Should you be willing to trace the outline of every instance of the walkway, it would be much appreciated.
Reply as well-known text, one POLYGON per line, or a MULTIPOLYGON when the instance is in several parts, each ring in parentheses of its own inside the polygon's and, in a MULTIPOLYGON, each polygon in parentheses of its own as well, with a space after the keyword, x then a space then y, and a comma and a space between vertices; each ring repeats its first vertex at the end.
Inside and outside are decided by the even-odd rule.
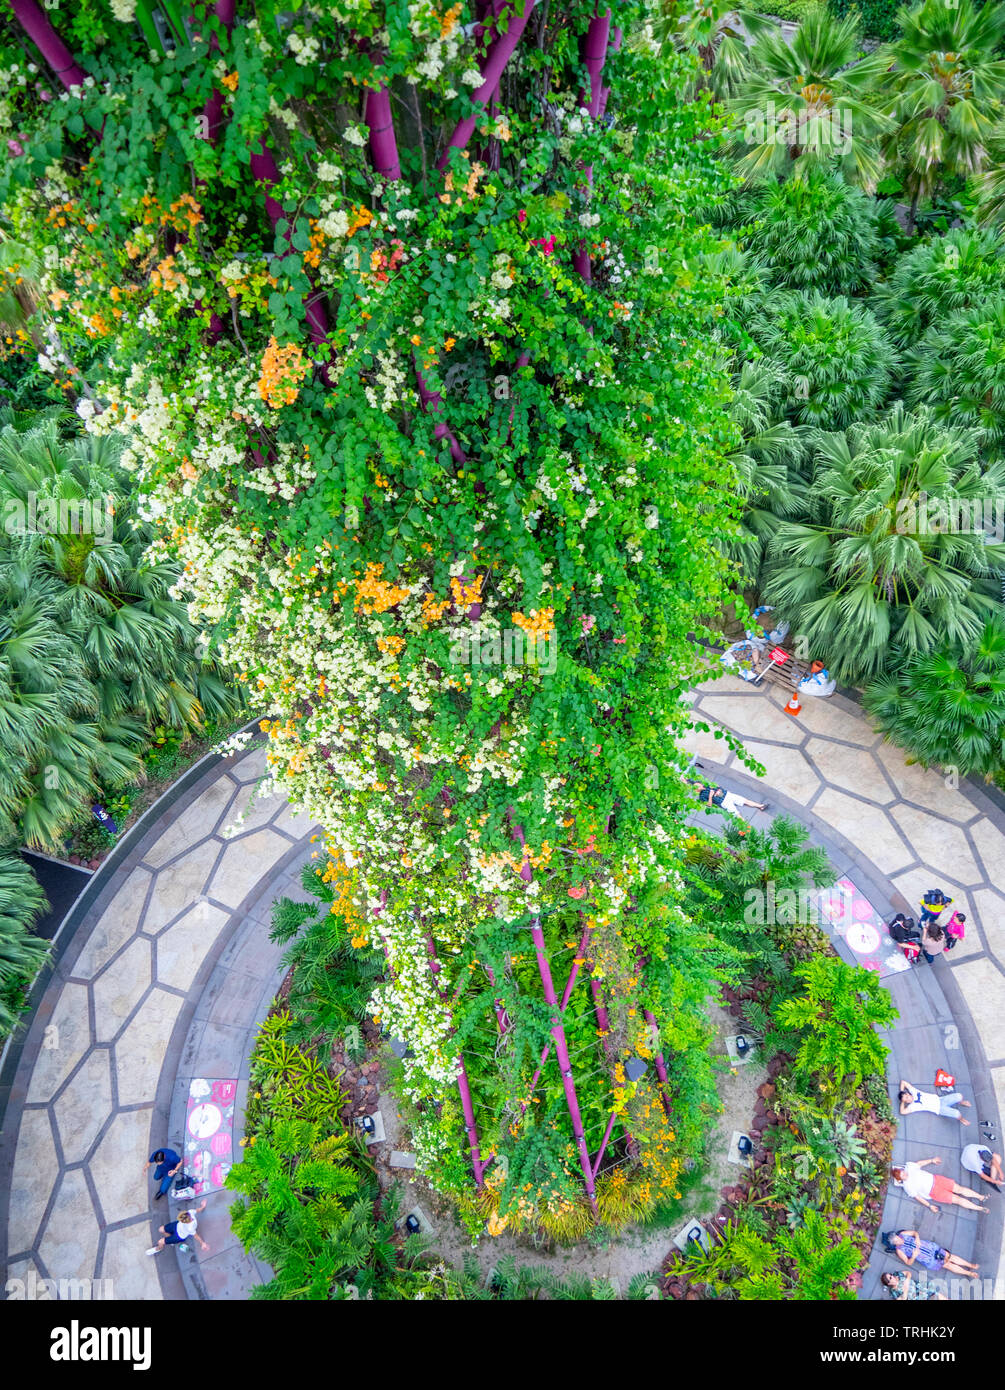
MULTIPOLYGON (((212 1247, 207 1256, 144 1258, 155 1224, 142 1164, 155 1144, 180 1142, 192 1079, 235 1082, 234 1142, 240 1137, 247 1064, 255 1029, 279 983, 276 949, 267 942, 266 920, 274 896, 292 889, 312 831, 277 798, 255 805, 234 836, 226 833, 249 803, 264 764, 258 751, 219 762, 148 830, 79 927, 29 1029, 5 1121, 0 1168, 0 1204, 10 1191, 10 1207, 0 1206, 0 1241, 7 1235, 7 1278, 110 1279, 115 1298, 243 1298, 262 1271, 240 1251, 229 1231, 229 1193, 213 1191, 199 1228, 212 1247)), ((938 775, 907 766, 897 749, 884 748, 855 705, 838 697, 806 705, 797 721, 784 714, 778 692, 754 690, 730 676, 698 687, 695 717, 738 733, 768 775, 757 783, 720 738, 697 731, 686 741, 711 775, 799 818, 882 918, 934 883, 945 885, 968 916, 967 941, 948 959, 887 980, 902 1015, 893 1038, 895 1071, 923 1083, 941 1060, 974 1088, 976 1118, 997 1118, 1005 1107, 1005 907, 1000 865, 1005 864, 1005 813, 978 789, 950 789, 938 775)), ((883 1226, 920 1225, 996 1272, 1002 1213, 983 1218, 932 1216, 912 1203, 901 1215, 892 1196, 883 1226)), ((901 1125, 894 1156, 925 1156, 943 1147, 945 1172, 961 1136, 947 1123, 918 1115, 901 1125)))
MULTIPOLYGON (((254 800, 255 786, 266 770, 262 748, 215 763, 192 791, 164 813, 112 880, 68 947, 29 1030, 5 1121, 0 1190, 0 1233, 6 1234, 7 1278, 110 1279, 107 1296, 123 1300, 184 1296, 174 1255, 145 1259, 154 1226, 177 1214, 162 1202, 152 1224, 151 1184, 141 1167, 154 1146, 181 1143, 184 1102, 179 1113, 178 1094, 192 1076, 239 1079, 245 1072, 262 996, 276 992, 278 951, 260 940, 249 955, 239 951, 249 923, 259 925, 285 872, 304 862, 309 826, 280 799, 254 800), (225 984, 230 1016, 214 1008, 225 984)), ((227 1246, 229 1193, 211 1195, 199 1231, 219 1252, 227 1246)))
MULTIPOLYGON (((889 956, 862 937, 851 950, 844 933, 836 943, 844 958, 877 966, 901 1014, 889 1035, 891 1087, 903 1076, 921 1085, 931 1081, 937 1065, 947 1066, 974 1105, 967 1118, 997 1121, 1005 1112, 1005 809, 974 787, 952 788, 940 774, 905 764, 903 752, 882 742, 856 704, 837 695, 825 701, 804 700, 800 717, 786 715, 781 691, 753 688, 731 675, 699 685, 693 708, 695 724, 708 723, 708 732, 697 730, 684 741, 710 778, 769 806, 751 818, 757 825, 784 811, 808 826, 813 840, 826 848, 836 869, 849 878, 884 921, 899 909, 917 917, 920 895, 928 886, 943 886, 968 918, 966 940, 935 964, 891 974, 883 962, 889 956), (746 752, 764 767, 767 776, 758 780, 714 731, 716 726, 741 736, 746 752)), ((982 1275, 999 1278, 999 1293, 1005 1292, 1005 1260, 1002 1256, 1002 1210, 984 1219, 958 1208, 944 1208, 937 1217, 891 1188, 881 1229, 916 1228, 981 1265, 982 1275)), ((968 1129, 924 1114, 899 1121, 893 1161, 940 1155, 942 1171, 971 1187, 957 1160, 962 1143, 979 1139, 976 1122, 968 1129)), ((893 1266, 888 1258, 874 1255, 862 1296, 875 1296, 878 1273, 893 1266)))

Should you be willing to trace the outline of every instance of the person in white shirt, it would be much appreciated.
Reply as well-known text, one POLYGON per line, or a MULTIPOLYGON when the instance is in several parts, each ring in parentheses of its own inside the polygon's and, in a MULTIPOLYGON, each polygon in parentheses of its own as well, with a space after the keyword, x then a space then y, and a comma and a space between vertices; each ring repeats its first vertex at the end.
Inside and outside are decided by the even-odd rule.
POLYGON ((964 1169, 974 1173, 999 1191, 1005 1179, 1002 1164, 1002 1156, 994 1152, 988 1147, 975 1143, 964 1147, 961 1153, 961 1164, 964 1169))
POLYGON ((969 1125, 969 1121, 959 1113, 958 1106, 970 1107, 971 1103, 963 1099, 960 1093, 956 1092, 943 1097, 921 1090, 905 1079, 901 1079, 899 1092, 900 1112, 902 1116, 913 1113, 926 1112, 960 1121, 964 1125, 969 1125))
POLYGON ((157 1244, 147 1251, 147 1255, 156 1255, 168 1245, 182 1245, 190 1236, 198 1241, 203 1251, 209 1251, 209 1246, 197 1233, 197 1212, 204 1210, 208 1201, 204 1198, 198 1209, 179 1212, 177 1219, 160 1227, 161 1237, 157 1244))
POLYGON ((891 1176, 895 1184, 902 1187, 905 1193, 933 1212, 939 1213, 939 1203, 959 1206, 973 1211, 986 1212, 987 1208, 981 1205, 986 1195, 963 1187, 950 1178, 926 1171, 929 1166, 941 1164, 941 1159, 936 1156, 928 1159, 908 1162, 891 1168, 891 1176))

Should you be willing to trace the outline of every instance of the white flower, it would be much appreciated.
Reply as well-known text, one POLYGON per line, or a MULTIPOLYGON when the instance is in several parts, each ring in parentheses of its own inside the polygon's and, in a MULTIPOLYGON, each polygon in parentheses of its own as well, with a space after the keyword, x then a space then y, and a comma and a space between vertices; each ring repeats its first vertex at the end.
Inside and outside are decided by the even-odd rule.
POLYGON ((344 138, 348 143, 361 148, 367 144, 367 135, 361 131, 358 126, 349 126, 344 133, 344 138))
POLYGON ((482 85, 484 80, 480 71, 476 69, 470 69, 463 73, 461 79, 462 83, 471 87, 478 87, 482 85))
POLYGON ((340 178, 341 170, 335 165, 328 161, 323 161, 319 164, 317 172, 320 180, 327 182, 335 182, 340 178))

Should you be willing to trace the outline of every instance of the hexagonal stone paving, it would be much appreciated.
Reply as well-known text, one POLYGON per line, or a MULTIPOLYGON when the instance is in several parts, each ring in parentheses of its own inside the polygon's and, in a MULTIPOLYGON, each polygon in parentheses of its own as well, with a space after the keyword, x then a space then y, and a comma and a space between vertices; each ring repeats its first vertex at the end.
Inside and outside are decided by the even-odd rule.
POLYGON ((90 1277, 95 1267, 100 1232, 82 1169, 73 1169, 64 1173, 39 1246, 39 1252, 50 1277, 57 1280, 90 1277))
POLYGON ((151 1111, 144 1109, 119 1112, 113 1119, 89 1163, 89 1169, 106 1224, 145 1215, 151 1208, 149 1177, 141 1172, 151 1150, 150 1143, 151 1111))
POLYGON ((151 982, 151 949, 149 941, 137 937, 117 959, 98 976, 93 985, 93 995, 95 1007, 95 1041, 110 1042, 121 1029, 151 982))
POLYGON ((46 1031, 46 1036, 31 1076, 28 1094, 28 1102, 45 1102, 49 1100, 90 1046, 90 1041, 87 988, 82 984, 67 983, 63 988, 46 1031))
POLYGON ((83 1161, 111 1110, 110 1053, 104 1049, 95 1049, 90 1053, 72 1081, 66 1085, 53 1106, 64 1163, 75 1163, 83 1161))
POLYGON ((182 998, 155 987, 145 999, 128 1027, 116 1042, 114 1050, 119 1105, 129 1105, 151 1100, 155 1095, 162 1062, 168 1046, 175 1021, 183 1002, 182 998))
POLYGON ((207 938, 214 940, 228 919, 228 914, 205 901, 195 905, 172 926, 158 934, 156 946, 156 974, 159 982, 186 992, 191 989, 200 966, 205 958, 207 938))
POLYGON ((979 883, 983 878, 963 833, 958 827, 916 808, 900 804, 890 811, 905 839, 915 848, 917 858, 933 866, 944 866, 955 882, 968 886, 979 883))
POLYGON ((59 1167, 48 1112, 44 1110, 26 1110, 22 1114, 14 1160, 10 1197, 10 1210, 8 1230, 8 1248, 11 1255, 27 1251, 32 1246, 58 1175, 59 1167))
POLYGON ((125 943, 137 929, 152 876, 147 869, 135 868, 103 914, 101 920, 91 932, 85 945, 73 966, 73 977, 85 979, 92 977, 125 943))
POLYGON ((262 830, 230 843, 207 888, 208 896, 233 908, 240 904, 263 875, 268 872, 291 847, 289 842, 273 830, 262 830))

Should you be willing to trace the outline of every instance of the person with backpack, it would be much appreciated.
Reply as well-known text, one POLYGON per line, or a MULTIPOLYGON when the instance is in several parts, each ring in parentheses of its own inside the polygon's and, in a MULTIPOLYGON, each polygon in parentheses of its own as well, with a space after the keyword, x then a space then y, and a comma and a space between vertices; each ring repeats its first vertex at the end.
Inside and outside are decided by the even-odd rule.
POLYGON ((925 1112, 960 1121, 964 1125, 969 1125, 969 1121, 960 1115, 958 1106, 970 1107, 971 1103, 963 1099, 959 1091, 944 1097, 918 1089, 905 1079, 901 1079, 898 1095, 901 1115, 925 1112))
POLYGON ((939 888, 934 888, 926 891, 921 901, 921 912, 918 924, 924 927, 929 921, 935 922, 944 910, 952 903, 953 899, 949 897, 939 888))
POLYGON ((964 939, 966 918, 965 914, 955 911, 945 926, 946 943, 944 949, 946 953, 954 949, 957 944, 964 939))
POLYGON ((966 1170, 979 1176, 997 1191, 1002 1192, 1002 1185, 1005 1181, 1005 1172, 1002 1165, 1002 1156, 992 1151, 989 1147, 974 1143, 964 1147, 961 1153, 961 1166, 966 1170))
POLYGON ((978 1277, 980 1267, 953 1254, 933 1241, 922 1239, 916 1230, 904 1230, 897 1232, 883 1232, 881 1238, 884 1249, 908 1266, 917 1265, 929 1271, 958 1275, 973 1279, 978 1277))
POLYGON ((154 1193, 154 1200, 158 1200, 163 1197, 170 1188, 172 1180, 181 1169, 183 1161, 181 1156, 174 1149, 166 1148, 153 1151, 142 1170, 144 1174, 152 1164, 157 1164, 153 1177, 161 1184, 159 1190, 154 1193))
POLYGON ((913 918, 906 918, 903 913, 898 913, 890 923, 888 929, 892 940, 900 945, 908 961, 913 965, 920 958, 921 944, 921 933, 913 918))

